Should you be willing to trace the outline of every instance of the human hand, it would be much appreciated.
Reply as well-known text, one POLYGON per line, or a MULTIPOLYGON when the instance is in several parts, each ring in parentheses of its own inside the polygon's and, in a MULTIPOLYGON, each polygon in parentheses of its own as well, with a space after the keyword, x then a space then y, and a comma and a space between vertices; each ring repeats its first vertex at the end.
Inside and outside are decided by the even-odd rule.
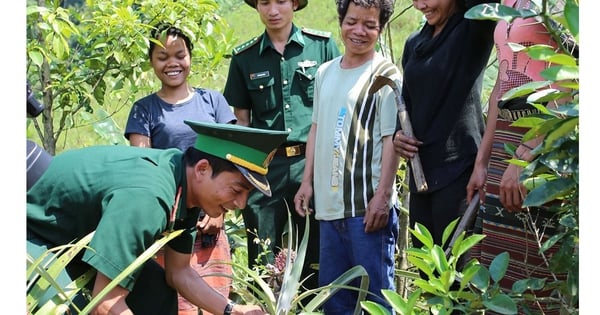
POLYGON ((268 315, 260 306, 256 305, 244 305, 236 304, 232 309, 231 315, 235 315, 268 315))
POLYGON ((513 164, 509 164, 504 173, 501 180, 500 185, 499 199, 502 204, 509 212, 518 211, 522 211, 522 202, 527 194, 527 190, 524 186, 520 184, 519 179, 521 172, 521 167, 513 164))
POLYGON ((365 216, 363 222, 365 225, 365 233, 374 232, 381 229, 387 225, 391 206, 388 203, 388 198, 383 197, 376 194, 369 202, 367 208, 365 216))
POLYGON ((406 136, 402 131, 403 130, 398 130, 395 134, 393 138, 394 149, 396 153, 400 156, 404 158, 409 159, 413 158, 418 152, 418 147, 423 143, 415 138, 406 136))
POLYGON ((467 192, 467 196, 466 198, 467 204, 469 204, 477 191, 479 191, 479 198, 482 203, 485 201, 485 187, 487 175, 487 167, 481 167, 475 166, 472 173, 466 188, 467 192))
POLYGON ((305 217, 305 215, 313 213, 313 209, 309 207, 309 200, 311 199, 313 192, 312 185, 307 183, 303 182, 299 188, 294 198, 294 206, 295 210, 301 217, 305 217))
POLYGON ((203 234, 214 235, 218 234, 224 225, 224 216, 222 213, 219 217, 213 218, 207 215, 205 215, 203 219, 197 222, 197 227, 199 232, 203 234))

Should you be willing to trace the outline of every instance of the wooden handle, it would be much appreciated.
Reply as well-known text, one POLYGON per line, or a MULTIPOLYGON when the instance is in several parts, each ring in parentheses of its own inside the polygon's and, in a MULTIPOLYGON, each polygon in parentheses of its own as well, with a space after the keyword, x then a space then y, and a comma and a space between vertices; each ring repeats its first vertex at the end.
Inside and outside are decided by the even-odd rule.
POLYGON ((477 215, 479 209, 478 206, 480 201, 479 198, 479 191, 475 191, 473 198, 464 213, 455 229, 455 231, 445 251, 446 257, 449 257, 453 246, 456 241, 461 233, 467 230, 467 228, 471 226, 477 215))
MULTIPOLYGON (((428 191, 428 186, 424 174, 419 154, 417 152, 414 157, 410 159, 411 167, 416 186, 419 192, 428 191)), ((404 134, 410 137, 414 137, 412 126, 407 113, 406 110, 400 110, 398 113, 401 127, 404 134)))

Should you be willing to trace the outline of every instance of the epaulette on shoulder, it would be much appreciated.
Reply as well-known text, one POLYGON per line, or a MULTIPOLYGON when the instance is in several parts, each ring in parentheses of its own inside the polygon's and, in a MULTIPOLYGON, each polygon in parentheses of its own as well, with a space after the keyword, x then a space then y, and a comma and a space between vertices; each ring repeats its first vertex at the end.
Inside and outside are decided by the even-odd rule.
POLYGON ((233 54, 236 55, 237 55, 242 52, 253 46, 255 44, 259 42, 260 36, 257 36, 253 38, 238 46, 233 49, 233 54))
POLYGON ((311 35, 313 35, 325 38, 330 38, 332 34, 329 32, 305 28, 304 27, 300 30, 304 33, 311 35))

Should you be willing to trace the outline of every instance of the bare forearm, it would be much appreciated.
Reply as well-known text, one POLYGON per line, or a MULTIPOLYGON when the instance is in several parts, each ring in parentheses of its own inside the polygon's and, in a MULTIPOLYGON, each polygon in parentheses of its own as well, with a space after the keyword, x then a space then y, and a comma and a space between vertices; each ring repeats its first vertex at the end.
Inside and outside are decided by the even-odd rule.
MULTIPOLYGON (((93 310, 91 314, 94 315, 132 315, 133 313, 129 308, 124 299, 128 296, 129 292, 121 286, 116 286, 106 294, 93 310)), ((95 297, 112 281, 110 279, 100 272, 98 272, 95 281, 92 296, 95 297)))
POLYGON ((236 124, 238 125, 245 126, 250 126, 250 110, 246 109, 234 108, 234 116, 235 114, 237 120, 236 124))
POLYGON ((488 108, 486 127, 480 146, 478 150, 475 162, 476 166, 482 167, 487 169, 490 159, 494 136, 495 132, 498 113, 498 106, 497 106, 499 95, 499 86, 498 84, 494 86, 490 97, 488 108))
POLYGON ((381 165, 381 174, 380 179, 376 193, 378 194, 382 194, 387 197, 391 196, 394 191, 394 187, 393 186, 400 160, 400 156, 395 153, 394 146, 392 140, 392 135, 383 138, 383 145, 381 165))
POLYGON ((189 302, 210 313, 215 314, 222 314, 228 302, 228 300, 215 290, 209 286, 191 266, 179 272, 172 278, 173 282, 173 287, 177 289, 180 295, 186 298, 189 302))
POLYGON ((307 138, 306 150, 305 155, 305 166, 302 181, 308 183, 312 183, 314 169, 314 165, 315 143, 316 139, 317 125, 313 122, 309 131, 307 138))
POLYGON ((139 134, 130 134, 129 138, 130 144, 131 146, 144 147, 150 148, 151 146, 151 142, 150 137, 139 134))

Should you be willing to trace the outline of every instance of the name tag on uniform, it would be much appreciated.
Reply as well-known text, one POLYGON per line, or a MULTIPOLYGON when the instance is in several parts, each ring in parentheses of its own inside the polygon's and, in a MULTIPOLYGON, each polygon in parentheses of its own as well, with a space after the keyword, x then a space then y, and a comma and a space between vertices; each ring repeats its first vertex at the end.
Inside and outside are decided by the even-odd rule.
POLYGON ((298 66, 302 68, 307 68, 315 66, 318 63, 315 61, 309 60, 306 60, 298 62, 298 66))
POLYGON ((250 75, 250 79, 252 80, 259 79, 271 76, 269 71, 262 71, 264 72, 252 73, 250 75))
POLYGON ((309 60, 306 60, 298 62, 298 68, 299 66, 302 70, 302 73, 304 73, 306 72, 306 68, 309 68, 314 66, 318 64, 316 63, 318 62, 309 60))

